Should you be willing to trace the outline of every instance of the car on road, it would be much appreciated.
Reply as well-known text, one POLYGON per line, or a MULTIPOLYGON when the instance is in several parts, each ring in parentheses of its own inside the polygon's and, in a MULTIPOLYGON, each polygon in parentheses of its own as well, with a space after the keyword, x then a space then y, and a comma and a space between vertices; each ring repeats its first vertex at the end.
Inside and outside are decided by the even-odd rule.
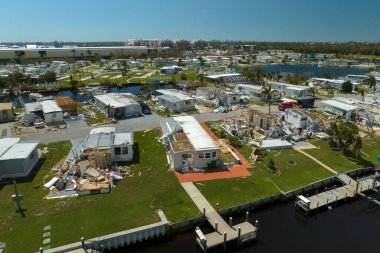
POLYGON ((147 115, 152 114, 152 112, 150 108, 146 103, 142 102, 140 104, 142 111, 143 114, 147 115))
POLYGON ((279 104, 278 106, 278 110, 281 111, 285 111, 285 109, 292 108, 296 105, 297 105, 297 102, 289 101, 282 104, 279 104))

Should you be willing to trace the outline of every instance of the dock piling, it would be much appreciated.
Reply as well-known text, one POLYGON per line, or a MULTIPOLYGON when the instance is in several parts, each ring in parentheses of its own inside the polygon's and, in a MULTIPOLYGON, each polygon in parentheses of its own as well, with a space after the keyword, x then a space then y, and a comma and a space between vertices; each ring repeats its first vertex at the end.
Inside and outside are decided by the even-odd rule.
POLYGON ((229 217, 229 226, 232 227, 232 217, 229 217))
POLYGON ((43 253, 43 247, 40 247, 39 249, 39 253, 43 253))
POLYGON ((238 243, 240 246, 241 242, 241 228, 239 225, 238 230, 238 243))
POLYGON ((219 222, 215 221, 215 231, 218 232, 218 223, 219 222))
POLYGON ((248 222, 249 216, 249 212, 247 210, 246 214, 246 218, 245 221, 248 222))
POLYGON ((227 238, 227 232, 224 232, 224 240, 223 244, 224 250, 226 250, 227 238))

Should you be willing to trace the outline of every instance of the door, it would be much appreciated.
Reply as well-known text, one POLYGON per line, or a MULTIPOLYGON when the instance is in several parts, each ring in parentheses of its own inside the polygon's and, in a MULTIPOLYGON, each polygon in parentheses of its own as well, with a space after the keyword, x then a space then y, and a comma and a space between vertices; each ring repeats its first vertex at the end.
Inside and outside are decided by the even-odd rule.
POLYGON ((4 110, 2 111, 3 113, 3 119, 4 121, 8 121, 9 119, 8 110, 4 110))

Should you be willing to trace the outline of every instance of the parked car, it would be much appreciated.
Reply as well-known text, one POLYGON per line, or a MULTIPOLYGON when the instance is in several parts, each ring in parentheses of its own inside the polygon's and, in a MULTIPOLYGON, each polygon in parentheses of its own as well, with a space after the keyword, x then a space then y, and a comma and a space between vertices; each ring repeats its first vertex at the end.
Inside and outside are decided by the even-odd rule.
POLYGON ((279 104, 278 106, 278 110, 283 111, 285 111, 285 109, 292 108, 295 106, 293 105, 297 105, 297 102, 288 101, 290 102, 286 102, 282 104, 279 104))
POLYGON ((152 112, 150 108, 146 103, 142 102, 140 104, 142 111, 142 113, 148 115, 148 114, 152 114, 152 112))
POLYGON ((34 127, 37 128, 44 128, 45 126, 45 122, 41 119, 36 119, 34 122, 34 127))

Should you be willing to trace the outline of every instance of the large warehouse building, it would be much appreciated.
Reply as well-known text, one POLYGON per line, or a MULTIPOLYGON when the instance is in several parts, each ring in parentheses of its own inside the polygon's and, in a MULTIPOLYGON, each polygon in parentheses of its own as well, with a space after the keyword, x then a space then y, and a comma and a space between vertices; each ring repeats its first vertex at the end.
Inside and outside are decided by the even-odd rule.
POLYGON ((121 57, 136 56, 149 53, 161 49, 155 48, 149 48, 145 46, 129 46, 107 47, 82 47, 44 48, 34 46, 30 47, 19 47, 15 48, 11 47, 0 47, 0 60, 21 59, 19 58, 28 59, 55 58, 81 57, 81 55, 88 56, 89 54, 93 55, 97 55, 101 57, 108 57, 112 56, 117 57, 121 57))

